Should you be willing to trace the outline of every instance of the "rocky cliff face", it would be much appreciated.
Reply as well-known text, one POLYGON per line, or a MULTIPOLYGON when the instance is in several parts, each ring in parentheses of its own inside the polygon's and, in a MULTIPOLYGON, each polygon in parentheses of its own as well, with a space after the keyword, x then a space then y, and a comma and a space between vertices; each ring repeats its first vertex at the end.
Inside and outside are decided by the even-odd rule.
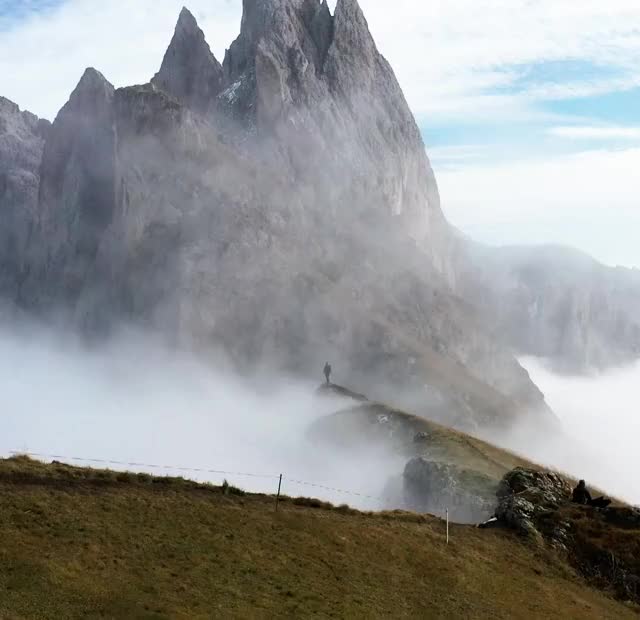
POLYGON ((39 168, 45 138, 50 124, 25 111, 21 111, 17 105, 0 96, 0 215, 2 219, 0 230, 0 293, 7 295, 14 288, 22 270, 29 230, 37 209, 39 181, 39 168))
MULTIPOLYGON (((514 319, 495 321, 492 312, 506 289, 492 283, 493 265, 484 272, 465 268, 457 259, 455 239, 441 212, 437 185, 418 129, 391 68, 377 49, 357 0, 339 0, 334 14, 317 0, 246 0, 240 33, 221 64, 212 54, 193 16, 184 9, 161 67, 149 84, 115 90, 99 72, 88 69, 48 134, 41 161, 42 133, 36 120, 11 113, 32 158, 16 167, 30 173, 30 191, 22 192, 31 215, 29 245, 20 257, 14 295, 23 307, 40 312, 62 311, 90 334, 107 332, 121 321, 138 323, 208 355, 214 350, 243 368, 315 374, 329 358, 338 377, 376 397, 393 387, 399 403, 467 430, 503 424, 524 409, 540 410, 548 422, 551 418, 542 396, 512 355, 516 326, 531 302, 514 299, 514 319), (490 290, 484 308, 477 304, 478 287, 490 290)), ((557 333, 550 331, 545 341, 551 346, 557 333)))
POLYGON ((31 309, 68 311, 72 321, 93 334, 107 331, 121 320, 139 322, 190 348, 222 351, 235 366, 311 374, 330 358, 340 377, 376 395, 387 385, 395 386, 401 402, 465 428, 505 423, 522 407, 546 409, 541 395, 508 351, 449 290, 451 271, 449 230, 440 209, 437 187, 418 129, 389 65, 377 50, 357 1, 339 0, 334 16, 316 0, 262 0, 245 3, 241 31, 221 66, 210 51, 192 15, 183 10, 160 71, 149 84, 115 90, 96 70, 88 70, 54 123, 42 159, 39 205, 29 252, 29 269, 18 291, 21 304, 31 309))
POLYGON ((116 186, 115 135, 113 111, 114 88, 95 70, 87 69, 67 104, 62 108, 47 137, 41 163, 38 207, 34 222, 29 250, 30 275, 22 292, 31 301, 75 298, 90 275, 105 231, 111 222, 116 202, 116 186))

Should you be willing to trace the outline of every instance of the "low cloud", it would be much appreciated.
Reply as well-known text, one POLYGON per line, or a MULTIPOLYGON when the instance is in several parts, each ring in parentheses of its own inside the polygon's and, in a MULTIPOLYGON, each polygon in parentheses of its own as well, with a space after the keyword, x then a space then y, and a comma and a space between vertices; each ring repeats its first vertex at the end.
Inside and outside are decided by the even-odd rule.
POLYGON ((315 385, 285 379, 246 382, 227 372, 212 370, 211 364, 184 353, 167 349, 137 333, 126 333, 106 347, 92 348, 32 327, 18 332, 0 328, 0 391, 3 396, 3 423, 0 435, 0 455, 7 457, 14 451, 59 456, 73 464, 175 475, 219 483, 224 479, 246 490, 275 493, 279 474, 284 474, 283 493, 294 496, 310 496, 367 509, 382 508, 381 501, 292 481, 301 481, 379 498, 389 478, 401 471, 402 464, 389 455, 349 454, 309 440, 306 432, 313 421, 344 406, 346 401, 315 397, 315 385), (138 465, 101 464, 84 459, 111 460, 138 465))
POLYGON ((495 245, 555 243, 579 248, 608 265, 640 265, 640 250, 635 232, 640 224, 640 177, 636 172, 640 167, 640 147, 621 149, 596 149, 576 154, 549 156, 512 161, 503 161, 436 169, 445 214, 451 222, 475 240, 495 245))
MULTIPOLYGON (((6 457, 15 451, 42 455, 43 461, 55 458, 75 464, 182 476, 217 483, 224 479, 246 490, 271 493, 276 491, 279 473, 284 475, 284 494, 310 496, 367 509, 395 507, 380 499, 390 479, 402 473, 406 458, 379 450, 343 450, 309 438, 307 432, 312 423, 346 405, 348 401, 316 397, 314 384, 281 378, 246 381, 190 355, 166 348, 138 333, 126 333, 107 346, 90 348, 76 340, 31 326, 22 330, 0 328, 0 390, 3 396, 3 423, 0 438, 0 455, 6 457), (122 463, 95 463, 95 459, 122 463)), ((637 477, 640 466, 640 416, 637 412, 637 387, 640 376, 640 365, 592 378, 573 378, 554 375, 538 360, 528 359, 523 362, 561 420, 571 440, 563 443, 552 439, 534 442, 526 431, 498 439, 535 460, 560 469, 629 502, 640 503, 640 486, 637 477)))
POLYGON ((584 478, 591 487, 597 487, 621 499, 640 505, 640 449, 640 419, 638 389, 640 382, 640 363, 628 367, 589 377, 574 377, 558 375, 549 370, 541 360, 527 358, 522 361, 536 383, 542 390, 549 404, 560 418, 569 440, 558 443, 552 439, 534 444, 525 437, 520 438, 519 447, 530 456, 553 466, 558 467, 578 478, 584 478))

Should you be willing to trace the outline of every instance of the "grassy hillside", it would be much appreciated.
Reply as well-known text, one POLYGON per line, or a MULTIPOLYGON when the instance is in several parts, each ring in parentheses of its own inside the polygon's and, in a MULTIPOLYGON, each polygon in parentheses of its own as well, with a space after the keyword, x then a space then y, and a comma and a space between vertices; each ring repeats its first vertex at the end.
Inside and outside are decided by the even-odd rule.
POLYGON ((346 446, 352 446, 358 443, 367 444, 382 444, 409 457, 428 451, 433 460, 467 467, 494 478, 499 479, 508 471, 516 467, 536 467, 532 463, 517 455, 469 435, 441 425, 421 417, 413 415, 381 403, 363 402, 322 419, 315 424, 311 432, 328 439, 340 442, 346 446), (415 442, 415 436, 419 433, 424 433, 426 437, 424 442, 415 442))
POLYGON ((638 612, 590 588, 551 552, 532 546, 508 532, 453 525, 450 544, 446 546, 442 521, 410 514, 365 514, 308 501, 286 499, 276 514, 272 497, 238 494, 181 480, 76 468, 58 464, 46 465, 22 458, 0 461, 0 618, 271 618, 275 617, 422 618, 636 618, 638 612))
MULTIPOLYGON (((451 513, 452 519, 465 523, 481 521, 490 517, 495 506, 498 486, 504 474, 516 467, 539 468, 523 458, 466 434, 383 404, 367 401, 361 402, 319 420, 310 428, 310 435, 314 440, 327 442, 351 454, 355 450, 371 454, 388 452, 406 459, 405 463, 416 457, 421 457, 430 462, 446 467, 448 480, 442 479, 430 482, 421 481, 411 494, 413 498, 407 501, 406 490, 402 469, 388 473, 390 477, 384 492, 390 506, 409 506, 413 509, 441 514, 446 502, 452 509, 451 502, 455 500, 460 505, 451 513), (451 497, 446 490, 454 481, 455 490, 451 497), (432 488, 426 493, 429 484, 440 484, 439 488, 432 488)), ((331 388, 326 386, 323 392, 329 392, 331 388)))

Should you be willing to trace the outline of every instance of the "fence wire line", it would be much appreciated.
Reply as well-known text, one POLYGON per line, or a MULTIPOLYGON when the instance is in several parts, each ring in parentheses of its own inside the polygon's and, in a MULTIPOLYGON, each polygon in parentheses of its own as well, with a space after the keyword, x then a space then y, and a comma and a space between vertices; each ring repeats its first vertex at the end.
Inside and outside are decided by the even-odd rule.
POLYGON ((384 501, 384 498, 351 491, 344 490, 333 487, 325 486, 320 484, 312 483, 304 481, 291 479, 283 476, 283 480, 296 484, 319 488, 343 494, 351 495, 373 500, 384 501))
POLYGON ((87 458, 81 457, 59 455, 18 451, 12 451, 11 455, 21 455, 44 458, 58 459, 68 461, 86 462, 124 466, 141 467, 189 472, 212 473, 219 474, 243 476, 259 478, 278 479, 280 475, 266 474, 260 474, 209 469, 168 465, 161 465, 138 462, 129 462, 106 459, 87 458))
MULTIPOLYGON (((209 473, 267 479, 279 479, 281 475, 269 474, 261 474, 210 469, 169 465, 162 465, 137 462, 117 461, 119 460, 90 458, 31 452, 19 451, 11 451, 10 454, 16 456, 20 455, 46 459, 54 459, 62 461, 70 461, 134 467, 140 467, 187 472, 209 473)), ((301 480, 289 478, 283 475, 282 480, 290 483, 317 488, 342 494, 380 501, 384 501, 384 498, 365 494, 301 480)))

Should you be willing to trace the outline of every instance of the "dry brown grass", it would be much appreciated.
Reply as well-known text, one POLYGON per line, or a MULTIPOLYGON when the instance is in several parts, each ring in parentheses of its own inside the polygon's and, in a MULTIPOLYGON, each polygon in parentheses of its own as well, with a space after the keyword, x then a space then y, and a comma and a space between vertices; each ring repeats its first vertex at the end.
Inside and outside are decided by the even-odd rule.
POLYGON ((570 523, 570 553, 568 559, 594 586, 607 591, 623 600, 631 599, 640 602, 640 528, 624 521, 633 512, 631 508, 618 505, 615 510, 601 511, 585 506, 569 504, 548 516, 542 527, 552 528, 560 522, 570 523))
POLYGON ((443 523, 433 518, 405 513, 365 514, 343 507, 286 499, 275 513, 273 497, 225 495, 221 489, 178 479, 167 480, 30 462, 22 458, 0 462, 0 618, 271 618, 275 617, 366 618, 613 618, 636 617, 633 610, 588 587, 551 554, 528 545, 508 533, 453 525, 450 546, 445 544, 443 523))

